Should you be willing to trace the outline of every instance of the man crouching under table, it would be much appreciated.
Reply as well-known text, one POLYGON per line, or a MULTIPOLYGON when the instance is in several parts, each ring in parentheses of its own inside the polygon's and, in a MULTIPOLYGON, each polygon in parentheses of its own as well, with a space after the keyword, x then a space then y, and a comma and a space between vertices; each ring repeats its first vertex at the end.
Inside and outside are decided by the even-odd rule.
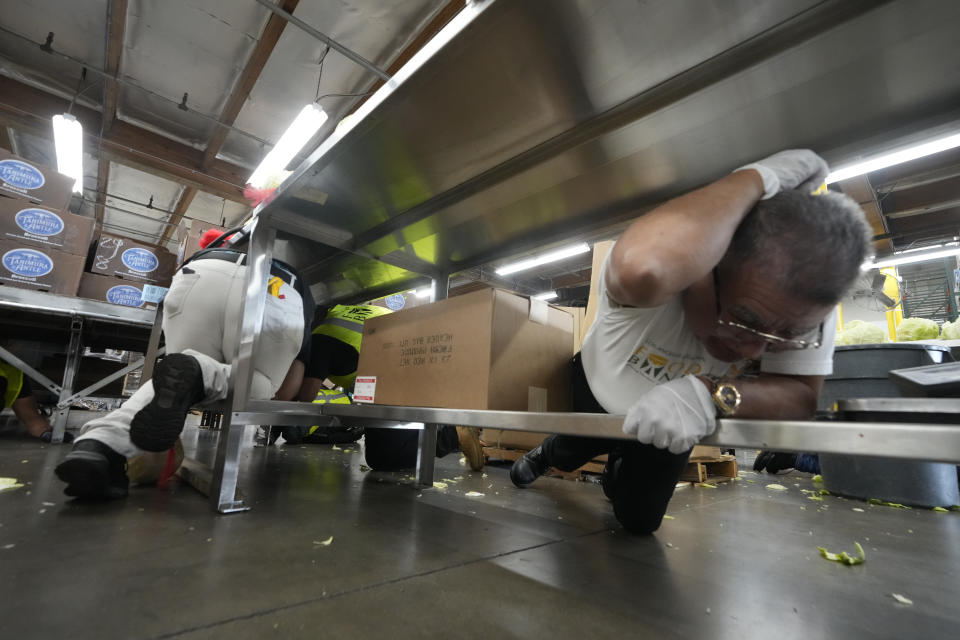
MULTIPOLYGON (((163 305, 163 326, 168 354, 157 364, 152 379, 143 384, 121 407, 105 416, 86 422, 71 451, 55 469, 56 475, 67 484, 65 495, 94 500, 125 498, 128 493, 127 461, 147 452, 165 452, 175 445, 183 428, 188 409, 195 404, 209 405, 227 398, 230 373, 239 338, 238 330, 246 280, 246 253, 238 248, 247 244, 251 223, 242 228, 224 233, 206 249, 193 255, 175 274, 163 305)), ((308 288, 292 267, 274 258, 264 290, 265 302, 263 321, 252 358, 254 368, 250 392, 251 399, 269 399, 275 395, 287 376, 302 376, 302 363, 309 360, 309 323, 304 319, 313 317, 314 304, 308 288)), ((299 388, 299 378, 283 385, 299 388)))
POLYGON ((657 530, 694 444, 715 430, 717 417, 800 420, 812 417, 824 377, 832 372, 836 306, 870 254, 870 232, 861 210, 851 198, 835 193, 813 194, 828 172, 827 164, 811 150, 787 150, 746 166, 706 186, 664 204, 635 221, 616 242, 600 273, 598 315, 574 361, 574 410, 582 412, 625 414, 623 430, 637 441, 553 435, 512 465, 511 478, 518 487, 526 487, 550 467, 571 471, 602 453, 610 454, 601 483, 619 522, 630 532, 646 534, 657 530), (759 359, 759 373, 746 378, 747 363, 759 359))

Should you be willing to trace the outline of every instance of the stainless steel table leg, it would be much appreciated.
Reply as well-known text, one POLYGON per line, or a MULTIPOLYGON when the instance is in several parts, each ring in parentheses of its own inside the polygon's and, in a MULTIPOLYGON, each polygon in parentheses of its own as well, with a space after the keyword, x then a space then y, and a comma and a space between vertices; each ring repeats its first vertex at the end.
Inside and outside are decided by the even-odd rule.
POLYGON ((163 302, 161 301, 158 305, 154 322, 149 339, 147 351, 144 356, 144 365, 141 375, 140 384, 142 385, 151 379, 158 354, 160 338, 162 332, 163 302))
POLYGON ((238 495, 239 460, 243 442, 244 424, 232 424, 233 394, 227 400, 227 409, 224 413, 223 427, 219 436, 216 457, 212 472, 211 485, 209 496, 211 506, 217 511, 224 514, 240 512, 249 510, 249 508, 238 495))
POLYGON ((269 226, 268 222, 262 217, 256 220, 251 230, 248 251, 245 290, 239 322, 238 343, 230 374, 230 393, 227 399, 224 418, 221 426, 210 494, 211 505, 221 513, 231 513, 250 509, 237 496, 240 451, 242 447, 245 424, 232 424, 234 413, 243 411, 250 396, 254 370, 253 360, 256 342, 262 329, 266 290, 272 261, 272 249, 277 230, 269 226))
POLYGON ((438 426, 437 424, 425 424, 419 435, 419 442, 416 471, 416 485, 419 487, 428 487, 433 486, 435 457, 438 426))
MULTIPOLYGON (((73 387, 82 354, 82 337, 83 319, 75 316, 71 321, 71 333, 67 353, 67 358, 58 403, 62 403, 73 395, 73 387)), ((58 408, 54 415, 53 428, 51 442, 56 443, 62 442, 70 409, 69 404, 62 408, 58 408)))

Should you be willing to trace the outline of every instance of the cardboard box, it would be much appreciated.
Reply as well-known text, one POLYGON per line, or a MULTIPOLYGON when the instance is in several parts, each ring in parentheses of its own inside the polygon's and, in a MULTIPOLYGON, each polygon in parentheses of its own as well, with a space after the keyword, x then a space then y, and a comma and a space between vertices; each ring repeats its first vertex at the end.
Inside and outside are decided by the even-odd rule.
POLYGON ((162 288, 146 283, 89 273, 83 273, 79 285, 77 297, 86 298, 134 308, 153 309, 157 308, 153 290, 162 288), (148 289, 145 301, 144 288, 148 289))
POLYGON ((39 204, 52 211, 60 211, 65 210, 70 201, 74 180, 49 167, 28 161, 0 147, 0 194, 19 199, 26 199, 39 204))
POLYGON ((52 293, 70 296, 76 295, 85 257, 50 249, 39 249, 24 246, 8 240, 0 239, 0 285, 46 291, 52 293))
POLYGON ((126 279, 155 284, 165 287, 169 286, 176 264, 176 257, 169 251, 141 243, 125 237, 107 233, 101 233, 91 254, 89 271, 103 275, 116 276, 126 279))
POLYGON ((180 265, 194 254, 200 250, 199 241, 201 237, 207 230, 214 229, 221 231, 227 230, 217 225, 197 220, 192 220, 189 229, 183 227, 181 232, 177 233, 180 237, 176 264, 180 265))
POLYGON ((593 247, 591 281, 587 306, 582 330, 582 334, 585 336, 596 317, 598 306, 599 277, 607 255, 614 246, 615 241, 604 241, 595 243, 593 247))
POLYGON ((0 238, 12 241, 25 246, 52 249, 86 257, 89 249, 95 219, 60 211, 53 211, 25 200, 2 197, 0 201, 0 238))
POLYGON ((381 404, 470 409, 556 411, 570 411, 570 365, 573 322, 570 314, 540 301, 534 301, 499 290, 489 289, 367 320, 365 324, 354 399, 381 404))

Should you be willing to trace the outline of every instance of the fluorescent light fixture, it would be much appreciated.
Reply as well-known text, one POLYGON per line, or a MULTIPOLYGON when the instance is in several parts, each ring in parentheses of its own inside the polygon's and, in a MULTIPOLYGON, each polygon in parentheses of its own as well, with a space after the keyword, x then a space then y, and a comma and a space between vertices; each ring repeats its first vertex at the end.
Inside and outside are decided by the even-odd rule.
POLYGON ((506 265, 495 270, 496 274, 502 276, 529 269, 547 263, 561 260, 576 255, 590 251, 590 246, 584 242, 576 245, 541 255, 541 256, 506 265))
POLYGON ((933 260, 953 256, 960 255, 960 246, 944 246, 931 251, 919 252, 909 251, 876 261, 869 263, 865 263, 862 267, 863 270, 896 266, 933 260))
POLYGON ((431 297, 434 292, 434 287, 432 284, 431 286, 420 289, 413 291, 417 298, 424 298, 431 297))
POLYGON ((268 184, 272 177, 284 170, 293 158, 314 135, 328 118, 326 112, 318 104, 311 104, 304 107, 273 148, 265 157, 247 181, 253 187, 262 188, 268 184))
POLYGON ((557 291, 550 291, 530 296, 534 299, 541 300, 545 301, 552 300, 558 297, 557 291))
POLYGON ((833 183, 927 156, 954 148, 960 147, 960 132, 931 141, 886 154, 833 171, 826 177, 826 183, 833 183))
POLYGON ((57 114, 52 117, 56 154, 57 158, 58 172, 74 179, 73 192, 82 194, 83 178, 82 126, 76 118, 70 114, 57 114))

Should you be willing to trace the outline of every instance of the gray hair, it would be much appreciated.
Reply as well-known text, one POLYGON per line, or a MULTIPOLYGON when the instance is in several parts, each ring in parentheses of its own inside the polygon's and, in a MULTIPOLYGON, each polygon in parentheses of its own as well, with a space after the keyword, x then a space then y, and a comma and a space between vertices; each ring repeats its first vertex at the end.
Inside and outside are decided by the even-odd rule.
POLYGON ((816 304, 836 304, 859 276, 861 266, 872 254, 871 230, 859 205, 849 196, 833 192, 816 195, 797 190, 783 191, 769 199, 759 201, 740 224, 733 237, 725 257, 738 267, 756 261, 771 267, 771 275, 782 278, 793 294, 816 304))

